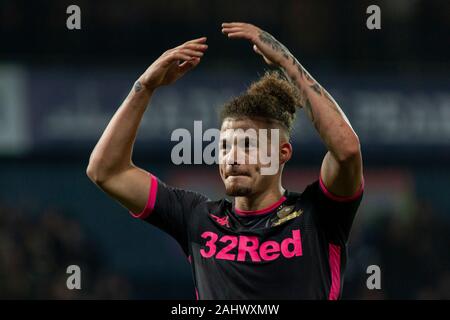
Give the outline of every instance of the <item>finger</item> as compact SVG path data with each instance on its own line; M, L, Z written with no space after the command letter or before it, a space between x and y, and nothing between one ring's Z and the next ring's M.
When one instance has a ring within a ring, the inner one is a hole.
M239 26L241 27L247 25L246 23L238 22L224 22L223 24L222 22L222 27L235 27Z
M260 51L256 45L253 45L253 49L257 54L261 55L266 63L270 65L273 65L274 63L265 57L263 53Z
M198 58L195 59L197 60L188 61L184 62L179 66L178 70L181 76L182 75L193 69L200 63L200 59Z
M251 39L251 38L249 34L245 32L235 32L233 33L229 33L227 34L228 38L241 39Z
M266 64L267 63L269 65L275 65L275 63L268 59L264 56L263 57L263 58Z
M258 49L256 45L253 45L253 50L258 54L263 56L262 52Z
M179 65L179 68L181 72L185 72L195 67L200 63L201 59L199 58L193 58L193 59L186 61L185 61Z
M190 49L198 51L205 51L208 47L208 45L204 44L194 43L191 43L183 45L180 48Z
M174 52L168 56L167 61L170 63L175 62L173 61L180 60L187 61L192 59L193 57L181 52Z
M190 56L193 57L201 57L205 54L201 51L199 51L188 49L179 49L177 51Z
M195 39L185 42L183 45L193 43L202 43L206 42L207 38L208 37L203 37Z
M244 31L244 29L240 27L234 27L230 28L222 28L222 33L227 33L240 32Z

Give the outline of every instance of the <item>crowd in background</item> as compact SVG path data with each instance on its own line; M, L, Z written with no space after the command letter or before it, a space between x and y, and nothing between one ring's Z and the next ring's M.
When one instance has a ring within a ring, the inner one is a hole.
M228 60L236 62L237 48L229 45L220 32L220 23L226 20L237 20L254 23L269 31L283 42L299 57L307 61L327 61L333 65L356 70L367 69L380 70L380 63L396 60L387 69L394 67L400 70L413 67L416 72L423 69L422 61L435 66L435 71L441 70L436 66L449 61L443 57L450 56L450 48L445 40L450 32L450 2L438 0L417 0L337 1L331 0L237 1L208 0L147 1L137 0L130 1L110 0L93 1L81 0L75 3L81 8L81 31L68 31L66 27L66 9L73 2L48 0L32 2L26 1L8 0L0 2L0 37L3 43L0 58L40 62L47 61L104 63L111 60L125 64L146 59L161 53L162 48L169 48L194 36L205 35L209 37L210 51L219 64ZM367 6L377 4L381 9L381 31L369 31L366 26ZM243 65L254 60L252 56L239 54L239 60Z
M19 208L6 207L2 205L0 209L0 298L5 299L23 298L28 299L94 299L116 299L141 298L134 288L139 284L132 282L152 275L152 270L144 270L131 281L131 274L112 272L94 240L89 238L80 223L65 216L64 211L56 209L47 209L30 216ZM363 225L357 229L350 245L350 258L346 275L343 295L343 299L450 299L450 252L448 248L450 241L450 222L437 214L429 204L418 203L409 219L401 219L393 212L380 212L380 218L373 223ZM72 264L79 265L82 271L82 290L68 290L66 284L67 277L66 268ZM381 290L368 290L366 286L366 267L371 264L378 264L381 270ZM189 298L189 293L180 292L180 298ZM167 283L175 274L165 273ZM170 260L163 263L171 264Z
M407 217L402 217L396 210L374 212L380 216L371 223L363 224L360 229L353 231L354 236L349 246L350 253L349 268L344 286L344 297L351 299L450 299L450 222L444 214L437 212L436 208L430 203L419 200L414 200L410 207L410 211ZM380 267L381 275L381 290L368 290L366 280L371 275L365 272L368 265L376 265Z
M33 214L25 212L18 207L10 207L0 204L0 299L125 299L130 297L130 282L122 275L109 271L103 260L102 255L95 243L87 237L81 225L76 221L65 216L63 211L56 209L45 209ZM66 283L69 276L66 272L69 265L79 265L81 272L81 289L69 290Z

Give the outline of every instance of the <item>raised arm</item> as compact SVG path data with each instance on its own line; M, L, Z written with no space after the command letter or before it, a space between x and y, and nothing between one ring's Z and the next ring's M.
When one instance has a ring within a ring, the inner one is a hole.
M185 43L164 53L141 75L124 101L112 118L91 154L87 170L88 177L100 188L118 201L132 212L140 212L145 207L151 186L148 172L135 166L132 161L132 151L138 129L145 111L155 90L159 87L173 83L187 72L198 65L207 47L205 38L199 38Z
M362 169L362 159L359 139L341 108L331 96L306 70L290 52L285 46L268 33L253 25L245 23L222 23L222 32L230 38L240 38L250 40L253 44L254 51L262 56L267 64L278 66L298 89L303 107L328 150L323 160L321 168L321 178L327 190L337 196L345 197L353 195L359 190L363 182Z

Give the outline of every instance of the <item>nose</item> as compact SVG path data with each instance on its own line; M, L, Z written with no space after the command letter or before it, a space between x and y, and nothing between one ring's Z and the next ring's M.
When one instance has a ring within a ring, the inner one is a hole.
M234 143L233 145L232 143L230 151L226 154L225 159L225 164L230 165L236 165L238 164L237 159L237 149Z

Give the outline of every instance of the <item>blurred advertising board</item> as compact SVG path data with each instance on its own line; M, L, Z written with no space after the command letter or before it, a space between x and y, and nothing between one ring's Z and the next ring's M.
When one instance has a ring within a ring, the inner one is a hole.
M27 80L25 85L22 72L0 73L0 99L2 107L0 152L5 152L12 146L18 150L25 150L26 143L30 143L34 150L61 150L77 152L78 148L91 148L97 140L115 111L126 96L139 72L127 69L33 68L27 70ZM420 81L408 78L398 79L361 77L363 76L328 78L317 76L335 98L345 112L366 150L387 148L394 152L413 146L446 148L450 147L450 81ZM218 111L221 105L233 96L243 91L257 75L227 73L220 77L206 69L187 76L174 85L162 88L156 92L142 122L138 137L139 148L144 150L157 147L165 150L177 143L171 140L171 133L178 128L186 128L193 134L194 120L202 120L203 132L210 128L218 128ZM294 131L293 143L307 149L311 146L321 144L318 135L300 110Z
M0 65L0 154L14 154L21 153L27 150L29 139L29 128L27 120L28 112L26 102L27 91L25 73L22 69L14 66L4 65Z

